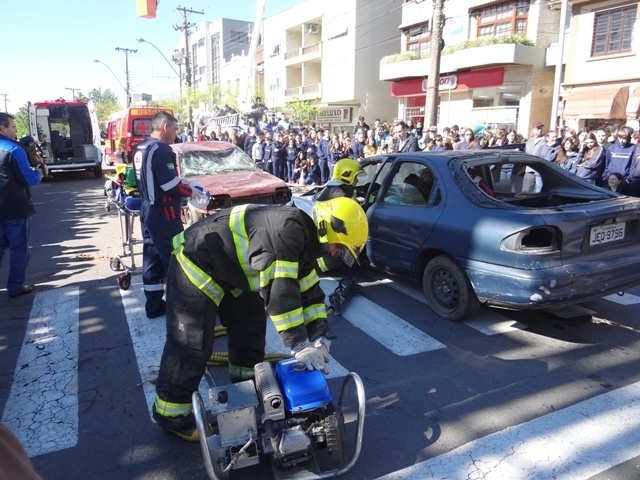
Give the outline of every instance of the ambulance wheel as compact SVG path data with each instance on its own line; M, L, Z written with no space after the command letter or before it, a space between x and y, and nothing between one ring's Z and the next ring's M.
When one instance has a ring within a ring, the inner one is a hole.
M114 271L120 271L122 266L120 260L116 257L112 257L110 260L110 264L109 265L113 272Z
M131 284L131 277L130 273L125 273L127 274L122 274L118 276L118 282L119 286L122 290L126 290L130 288Z

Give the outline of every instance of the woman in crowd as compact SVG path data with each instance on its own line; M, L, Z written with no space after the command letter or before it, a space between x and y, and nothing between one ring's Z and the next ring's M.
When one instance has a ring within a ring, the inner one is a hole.
M334 167L337 161L345 157L345 156L342 144L337 138L331 144L329 151L329 158L328 160L330 172L330 179L332 176Z
M463 132L463 137L464 139L454 145L454 150L465 150L473 148L476 144L475 139L475 135L472 129L466 128Z
M364 151L364 156L365 158L371 156L376 155L378 150L376 144L375 139L372 137L368 137L366 145Z
M593 132L589 132L585 138L584 143L579 152L576 164L576 175L588 182L600 186L601 184L601 179L605 166L605 151L602 147L598 145L596 137Z
M603 186L605 189L625 195L629 195L629 184L623 178L622 174L618 172L613 172L607 179L606 185Z
M556 164L572 173L576 174L578 155L577 146L572 138L563 138L561 147L558 150L555 160Z

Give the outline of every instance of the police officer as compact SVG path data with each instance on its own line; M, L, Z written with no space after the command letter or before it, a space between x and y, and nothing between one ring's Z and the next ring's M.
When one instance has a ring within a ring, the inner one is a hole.
M178 134L178 120L167 112L161 111L152 117L152 132L150 137L137 146L134 156L134 165L138 187L142 200L140 215L143 240L143 285L146 298L145 309L148 318L155 318L165 313L165 308L163 280L168 269L172 250L171 239L183 230L181 218L181 197L192 197L194 190L177 176L175 157L170 145Z
M174 249L167 280L167 335L156 385L156 397L152 410L155 421L164 429L188 441L197 441L198 437L191 408L191 394L197 389L213 349L216 315L227 329L229 362L229 372L234 382L253 378L253 367L264 360L266 325L265 307L283 341L298 361L304 363L309 370L318 369L327 373L326 365L330 345L324 297L316 270L316 260L324 251L339 256L350 266L356 260L367 239L368 227L365 213L355 200L339 198L317 205L314 211L315 220L297 208L269 205L244 205L227 209L199 221L174 239Z

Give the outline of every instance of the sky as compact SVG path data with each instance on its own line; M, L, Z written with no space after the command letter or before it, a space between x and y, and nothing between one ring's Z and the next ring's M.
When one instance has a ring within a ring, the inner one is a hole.
M173 25L182 25L182 13L175 9L182 6L205 14L188 14L187 21L196 24L221 18L254 21L256 13L256 2L252 0L191 0L187 3L176 0L160 0L155 20L137 17L136 0L42 0L20 1L0 0L0 12L4 46L2 56L3 71L0 77L0 110L15 113L29 101L34 102L61 98L72 100L75 88L86 94L95 88L110 89L124 105L126 79L125 72L126 57L124 51L116 51L117 47L138 50L129 56L130 92L135 93L150 93L155 98L179 93L179 80L173 69L157 50L147 43L138 43L135 38L142 38L156 46L169 60L183 32L174 30ZM269 17L300 3L304 0L266 0L265 17Z

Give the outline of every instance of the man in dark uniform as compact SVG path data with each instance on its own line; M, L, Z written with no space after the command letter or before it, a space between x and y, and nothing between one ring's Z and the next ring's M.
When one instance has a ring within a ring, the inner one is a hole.
M351 266L365 245L368 233L367 217L356 201L345 198L338 198L315 205L314 220L298 208L269 205L244 205L221 211L194 224L174 239L174 249L167 280L167 335L156 385L156 398L152 409L154 419L162 428L189 441L198 441L192 410L191 395L197 389L213 349L216 315L227 329L230 376L234 382L253 378L253 367L264 360L266 325L265 307L284 343L296 358L310 370L317 369L327 373L326 364L330 345L324 296L316 270L316 260L324 251L339 256Z
M165 308L163 280L168 269L172 250L171 239L183 230L181 218L181 198L193 196L193 189L177 176L175 157L170 145L178 135L178 123L175 117L166 112L158 112L152 119L152 132L150 137L137 146L133 159L138 187L142 200L140 215L143 240L143 282L146 299L145 310L148 318L155 318L164 314Z

